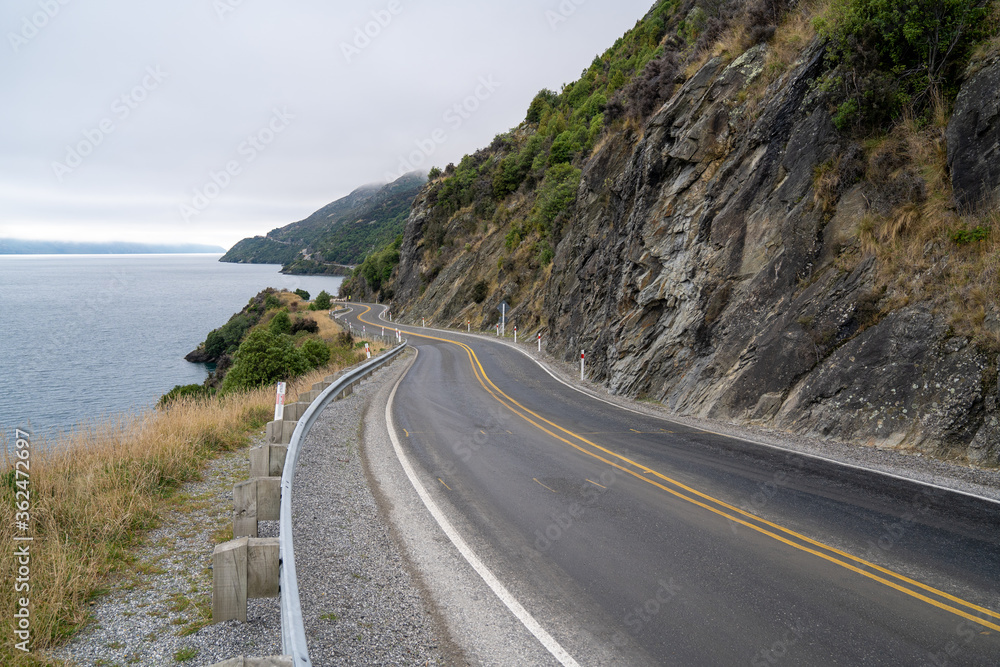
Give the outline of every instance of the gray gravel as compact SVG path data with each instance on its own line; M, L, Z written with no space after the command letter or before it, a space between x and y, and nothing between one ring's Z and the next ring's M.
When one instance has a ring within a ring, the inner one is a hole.
M314 665L410 665L445 664L442 642L432 616L369 489L359 448L362 417L369 400L384 384L392 384L407 364L396 362L364 381L349 398L330 404L315 423L300 454L293 489L293 536L301 603L311 660Z
M111 592L95 601L91 609L93 622L51 656L75 665L207 665L240 655L269 655L281 653L280 616L277 599L249 600L247 624L234 621L212 625L203 625L211 619L212 570L212 550L232 529L232 484L247 478L249 467L246 450L226 454L212 463L199 482L187 484L172 500L160 527L149 534L138 555L138 564L133 572L121 573L111 585ZM259 524L260 536L277 536L277 521L267 521Z

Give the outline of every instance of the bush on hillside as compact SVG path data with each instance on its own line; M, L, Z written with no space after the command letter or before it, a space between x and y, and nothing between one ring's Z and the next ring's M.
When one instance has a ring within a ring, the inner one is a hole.
M318 323L314 320L310 318L297 318L292 324L290 333L293 335L301 331L305 331L309 333L318 333L319 329Z
M293 292L297 295L303 300L308 301L310 297L309 292L300 288L298 288Z
M313 304L317 310L328 310L332 307L331 295L324 290L317 295L317 296Z
M289 316L287 312L283 310L275 314L275 315L271 320L268 327L271 332L277 334L288 334L292 333L292 324Z
M222 384L221 391L226 392L242 389L251 389L290 379L308 370L309 365L306 359L295 347L291 338L260 328L251 332L237 350L233 365L228 371Z
M301 353L311 368L317 368L329 363L331 352L327 344L320 340L316 339L307 339L300 349Z
M905 3L882 0L833 0L830 12L816 24L819 33L828 39L827 60L832 69L820 80L820 88L830 93L837 108L834 117L838 129L873 130L886 127L910 109L919 115L930 109L939 99L951 99L956 92L959 75L973 48L986 35L988 9L981 0L917 0Z
M162 408L167 406L171 403L178 399L185 398L206 398L215 395L215 389L198 384L189 384L187 385L177 385L158 400L157 407Z

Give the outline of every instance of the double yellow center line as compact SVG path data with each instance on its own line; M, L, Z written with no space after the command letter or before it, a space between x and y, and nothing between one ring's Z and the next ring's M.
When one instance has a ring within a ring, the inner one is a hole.
M475 377L484 389L497 401L526 421L547 434L582 453L656 487L680 499L744 526L798 550L805 552L854 572L917 599L1000 633L1000 614L813 539L715 498L602 446L553 422L526 407L498 388L487 375L472 348L461 342L409 331L408 335L439 341L458 346L466 351ZM366 306L362 316L372 308ZM360 321L376 325L363 319L359 316Z

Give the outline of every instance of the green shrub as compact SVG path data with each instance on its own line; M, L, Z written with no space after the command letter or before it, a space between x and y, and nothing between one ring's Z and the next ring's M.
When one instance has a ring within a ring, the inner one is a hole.
M975 44L986 35L988 9L981 0L915 0L908 2L893 0L833 0L830 12L815 23L819 33L828 40L827 60L832 69L820 80L820 88L833 92L838 128L851 124L860 129L882 129L909 108L918 113L930 108L940 94L949 99L956 93L959 75Z
M546 173L544 179L539 188L539 193L532 211L532 222L545 234L549 234L552 230L552 223L560 213L564 212L575 202L582 171L566 163L551 166Z
M206 352L213 358L217 358L225 353L235 350L250 327L251 323L247 317L241 314L236 314L222 327L210 332L206 338L205 345Z
M316 339L307 339L300 349L300 352L311 368L317 368L325 365L329 362L331 354L330 348L323 341Z
M273 293L266 296L264 304L266 310L281 308L281 303L277 296Z
M272 319L269 324L269 329L272 333L279 334L288 334L292 333L292 324L289 316L286 311L282 310L277 313Z
M309 300L310 296L309 292L303 289L297 288L294 293L307 302Z
M952 241L958 245L963 245L976 242L986 241L989 236L989 227L978 226L972 229L960 229L955 231L951 236Z
M258 328L251 332L236 351L234 363L225 376L221 389L223 393L240 389L251 389L290 379L305 372L309 366L305 358L295 347L290 337L274 333L266 329Z
M442 173L441 169L437 167L432 167L428 173L428 180L434 180L440 177Z
M186 397L199 398L206 398L214 395L215 390L200 384L190 384L186 385L177 385L158 400L157 407L165 407L175 400Z
M329 310L332 306L331 295L324 290L317 295L317 296L313 304L316 310Z

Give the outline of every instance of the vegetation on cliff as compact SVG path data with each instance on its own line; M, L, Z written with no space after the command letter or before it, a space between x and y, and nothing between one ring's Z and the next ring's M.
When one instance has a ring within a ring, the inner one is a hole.
M545 329L551 350L593 348L592 375L627 393L647 395L733 419L776 419L829 433L853 433L893 442L931 440L956 448L986 440L983 414L996 410L996 356L1000 348L1000 249L995 202L999 182L994 150L999 126L994 90L1000 83L1000 2L980 0L923 0L909 5L878 0L734 1L659 1L639 23L560 91L543 90L530 102L524 122L458 163L432 170L401 238L343 284L341 295L392 301L397 316L424 317L432 323L492 328L499 300L506 300L522 332ZM919 349L922 377L888 370L875 381L848 391L832 385L841 354L853 361L858 345L877 349L881 339L891 348ZM961 408L929 396L910 399L910 417L881 393L938 386L935 374L948 363L968 365ZM865 397L866 412L834 406L847 395ZM920 322L921 332L908 339L902 321ZM770 365L767 378L753 369Z
M348 195L320 209L305 219L271 231L264 237L254 237L241 240L222 257L220 261L243 263L260 263L283 264L283 273L344 275L350 273L350 266L359 264L371 252L394 239L402 230L414 197L427 180L421 173L409 173L389 184L362 186Z

